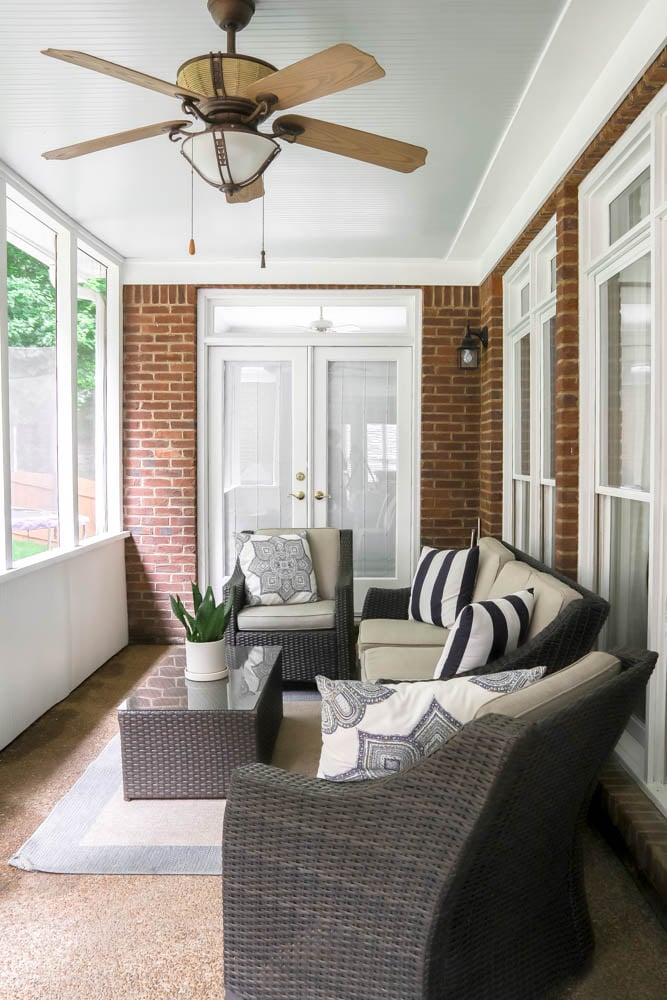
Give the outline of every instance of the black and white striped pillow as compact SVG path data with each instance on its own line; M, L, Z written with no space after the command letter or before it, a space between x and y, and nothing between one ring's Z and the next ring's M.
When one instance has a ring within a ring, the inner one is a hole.
M434 678L446 679L484 665L517 648L527 637L534 605L534 592L532 588L500 598L470 604L462 609L448 638L435 670Z
M463 550L439 550L429 547L423 547L412 583L409 607L409 619L448 628L453 625L460 610L468 604L472 597L479 560L479 547Z

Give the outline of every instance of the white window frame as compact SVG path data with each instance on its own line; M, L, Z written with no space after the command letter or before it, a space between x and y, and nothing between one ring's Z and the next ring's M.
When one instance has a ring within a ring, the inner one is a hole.
M122 464L121 438L122 361L120 256L61 211L0 161L0 459L3 487L0 493L0 576L21 574L71 555L77 549L106 543L110 537L122 533ZM59 544L56 549L12 563L10 459L6 239L6 201L8 197L56 232L56 263L58 274L56 293L56 311L58 330L56 352L57 376ZM105 474L99 484L104 493L103 503L106 510L107 530L89 538L79 539L77 501L77 443L76 398L77 361L76 338L77 291L77 252L79 248L107 267L106 348L100 360L100 371L96 373L96 389L106 403L106 430L96 427L98 455L104 456Z
M594 587L596 579L597 495L602 494L650 502L649 539L651 557L649 563L648 646L660 654L648 686L645 724L634 716L616 748L618 759L635 777L655 804L667 815L667 762L666 758L667 690L667 444L663 431L667 423L667 402L664 398L667 385L667 352L664 346L667 327L667 90L665 87L581 184L579 202L580 236L580 462L579 573L583 584ZM651 298L652 384L650 421L652 427L651 490L647 492L600 486L598 443L600 431L601 384L597 362L600 345L598 314L599 288L604 280L647 253L651 254L652 293ZM609 246L609 204L648 165L651 169L651 204L648 216Z
M529 482L529 521L527 550L538 558L543 557L544 516L542 495L544 485L555 487L555 480L545 480L543 476L543 444L544 440L542 402L544 369L543 324L556 313L556 289L550 289L550 262L556 254L556 219L554 215L503 277L503 326L504 330L503 401L503 537L515 543L515 481ZM518 413L518 395L519 387L515 362L515 346L524 335L530 337L530 472L528 476L515 474L515 424ZM521 291L528 281L530 285L528 313L521 315Z

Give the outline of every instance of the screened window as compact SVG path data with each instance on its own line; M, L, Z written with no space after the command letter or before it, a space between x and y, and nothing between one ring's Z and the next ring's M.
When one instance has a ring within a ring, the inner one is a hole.
M7 215L7 304L9 399L9 441L11 485L11 518L12 560L16 562L58 546L59 533L57 444L58 440L56 360L56 290L55 285L56 235L54 231L10 200Z
M0 573L15 566L41 561L121 526L119 438L120 406L118 391L110 402L108 387L113 367L113 384L119 387L119 265L90 249L97 241L79 245L79 231L59 213L34 202L18 183L8 184L0 167L0 206L5 205L4 227L0 232L0 276L8 294L0 296L0 329L3 340L0 368L0 461L5 489L0 496ZM110 283L115 294L115 308L108 310ZM109 362L109 338L116 347L113 365ZM109 475L114 474L113 493L109 488Z

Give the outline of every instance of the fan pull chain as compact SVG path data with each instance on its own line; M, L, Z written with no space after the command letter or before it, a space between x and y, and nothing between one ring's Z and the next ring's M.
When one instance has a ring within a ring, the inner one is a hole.
M262 240L261 255L260 253L261 261L260 266L262 269L266 269L265 238L265 196L263 193L262 198Z
M191 179L190 202L190 227L191 231L188 249L189 255L195 255L196 251L194 236L194 168L191 164Z

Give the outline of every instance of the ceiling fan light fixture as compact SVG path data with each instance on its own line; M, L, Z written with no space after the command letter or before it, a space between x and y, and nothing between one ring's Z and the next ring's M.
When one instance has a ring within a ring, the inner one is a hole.
M181 152L201 178L219 190L230 191L249 185L259 178L280 150L280 146L271 138L243 125L213 126L184 139L181 146Z

